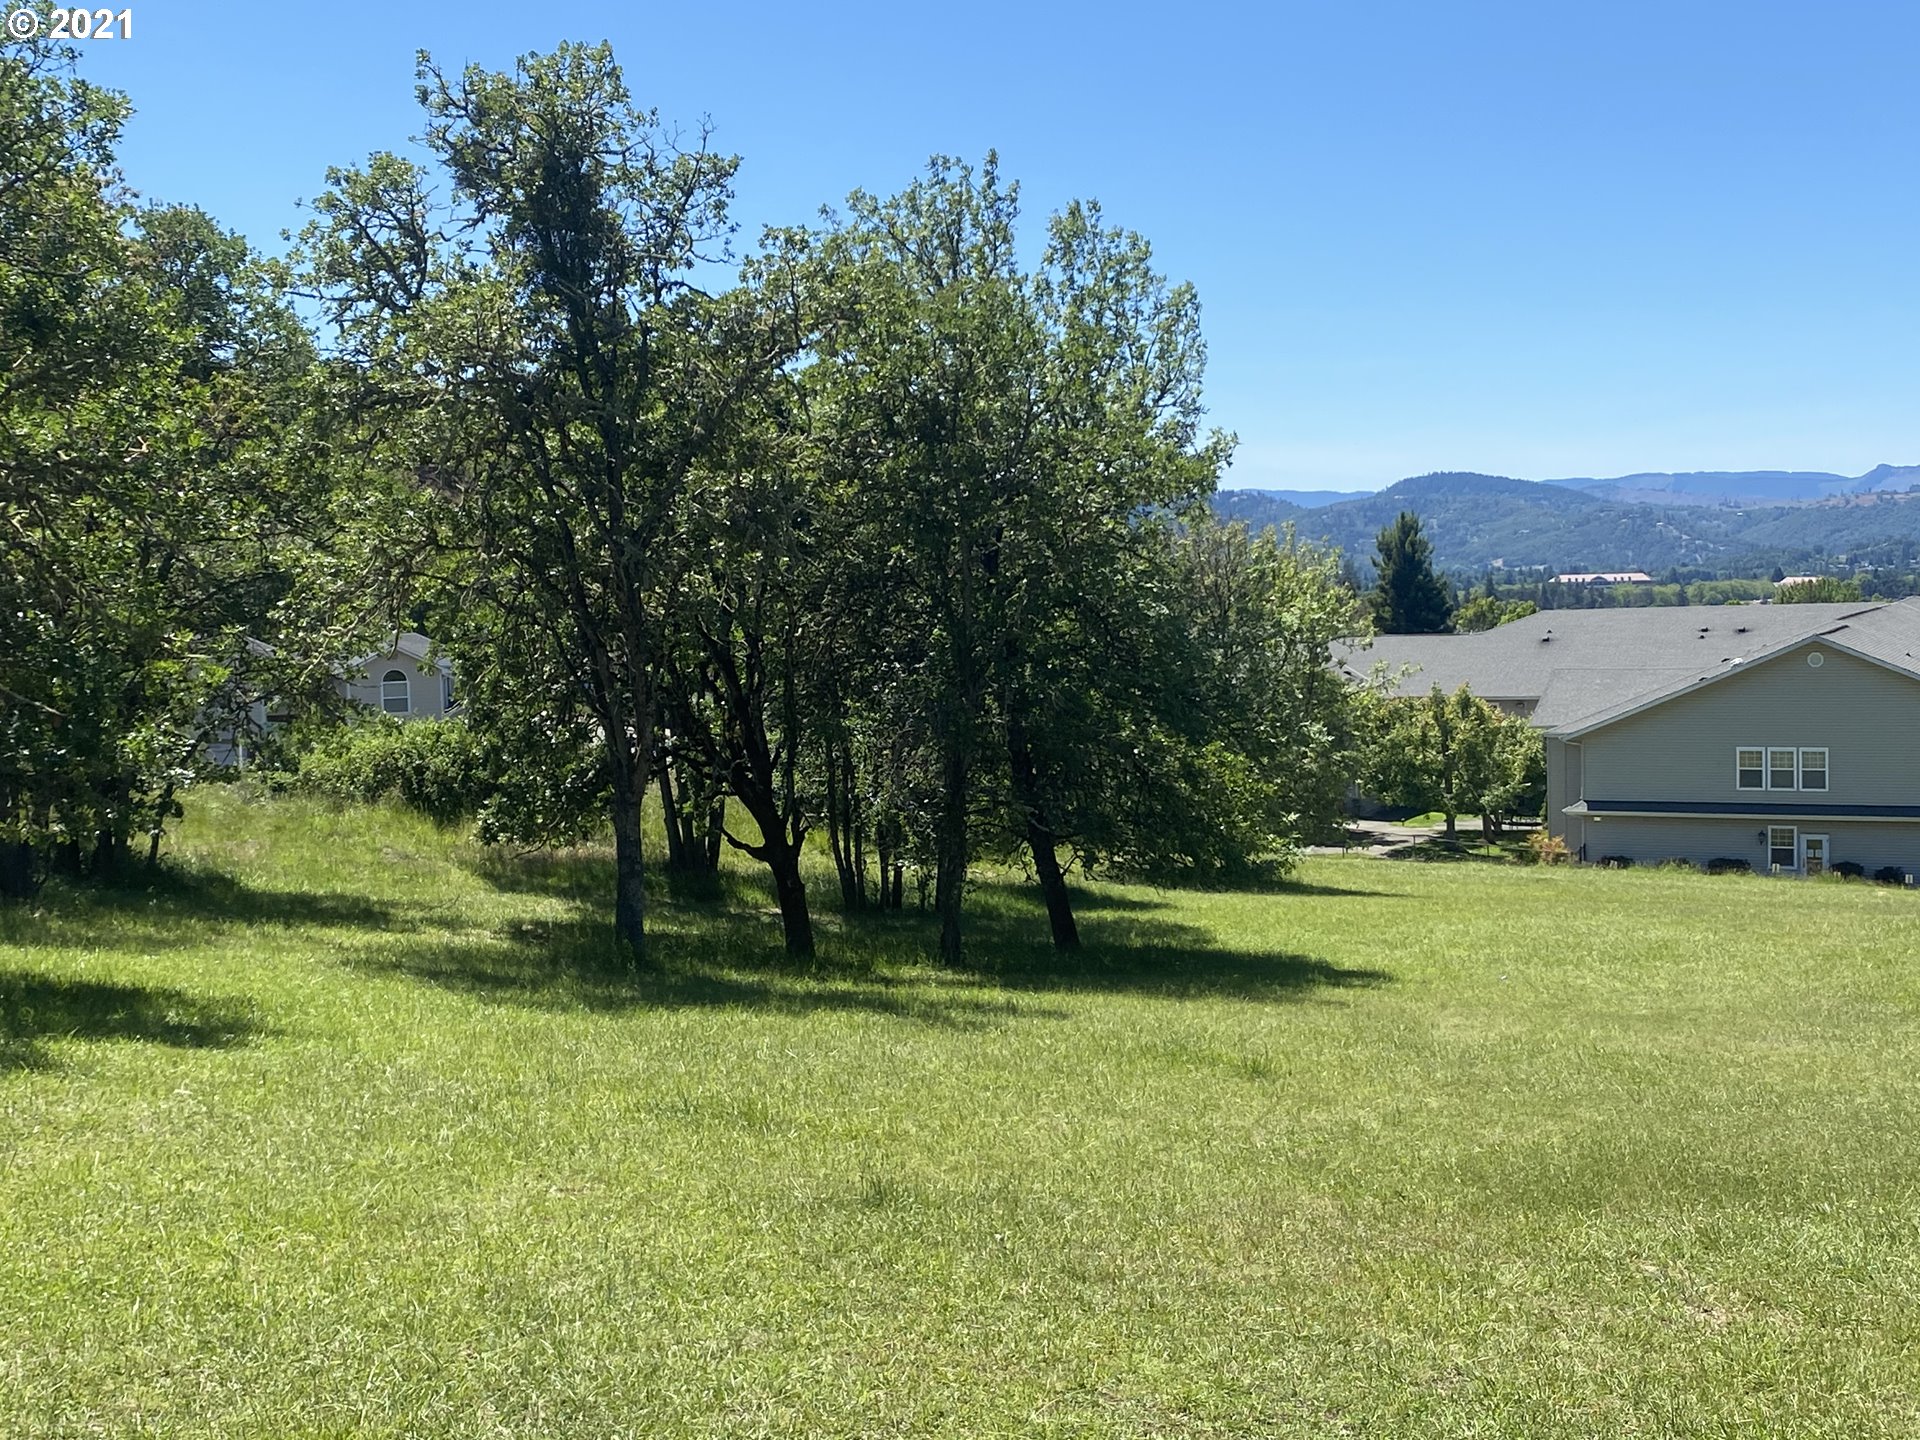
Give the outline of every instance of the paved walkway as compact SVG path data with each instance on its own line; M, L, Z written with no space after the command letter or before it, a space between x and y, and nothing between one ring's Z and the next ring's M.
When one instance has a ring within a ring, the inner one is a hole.
M1357 820L1349 823L1347 831L1349 842L1346 846L1326 845L1304 847L1304 854L1320 856L1364 855L1382 858L1400 858L1410 854L1418 843L1441 838L1445 832L1444 824L1406 824L1374 820ZM1463 843L1479 843L1479 826L1476 822L1461 825L1459 832ZM1523 830L1529 827L1523 825L1515 828Z

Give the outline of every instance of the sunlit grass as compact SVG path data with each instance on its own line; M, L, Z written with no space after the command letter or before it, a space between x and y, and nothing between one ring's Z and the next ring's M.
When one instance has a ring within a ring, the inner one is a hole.
M1920 1430L1919 897L1873 887L1673 874L1322 860L1277 893L1186 893L1102 885L1084 895L1085 957L1055 961L1038 910L1018 888L986 883L973 898L975 970L956 975L926 961L932 932L918 917L847 922L823 913L819 963L787 963L766 892L744 868L707 896L655 891L658 971L627 975L605 944L604 857L493 857L404 815L199 795L166 879L145 891L49 893L32 913L0 912L0 1435L1236 1435L1910 1435Z

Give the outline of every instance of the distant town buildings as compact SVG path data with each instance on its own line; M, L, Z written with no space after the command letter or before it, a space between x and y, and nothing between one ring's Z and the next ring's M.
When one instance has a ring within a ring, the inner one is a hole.
M1569 584L1653 584L1652 577L1643 571L1626 572L1563 573L1555 576L1555 583Z

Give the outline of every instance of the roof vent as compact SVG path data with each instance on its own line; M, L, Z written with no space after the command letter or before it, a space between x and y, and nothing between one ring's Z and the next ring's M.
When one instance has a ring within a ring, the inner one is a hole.
M1735 633L1740 634L1748 633L1749 627L1743 625L1736 627Z

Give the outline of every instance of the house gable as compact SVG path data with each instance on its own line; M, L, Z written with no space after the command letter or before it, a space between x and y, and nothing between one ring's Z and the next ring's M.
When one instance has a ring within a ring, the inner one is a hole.
M1581 798L1592 804L1682 803L1763 813L1772 806L1808 805L1894 807L1920 805L1920 676L1848 648L1835 636L1814 636L1596 724L1566 732L1579 737L1582 759ZM1735 759L1740 747L1827 750L1826 790L1741 789Z

